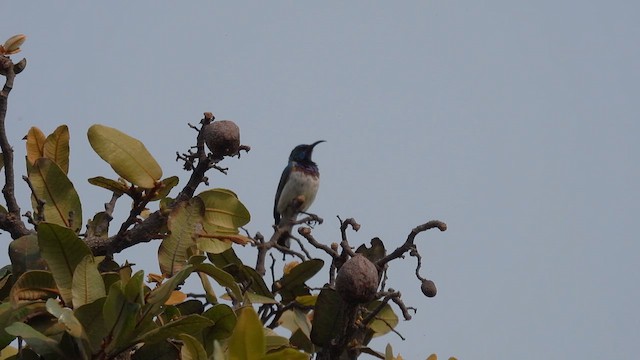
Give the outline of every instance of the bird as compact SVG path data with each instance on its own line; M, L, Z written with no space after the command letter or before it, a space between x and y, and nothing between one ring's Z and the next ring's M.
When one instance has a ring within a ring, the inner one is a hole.
M304 212L309 209L315 198L319 187L319 172L317 164L312 161L312 154L315 146L325 141L321 140L310 144L304 144L296 146L291 152L287 165L283 171L280 179L275 197L273 213L276 226L280 226L282 221L289 225L294 220L298 213ZM288 247L288 235L278 239L278 244ZM297 207L293 200L297 199L302 202Z

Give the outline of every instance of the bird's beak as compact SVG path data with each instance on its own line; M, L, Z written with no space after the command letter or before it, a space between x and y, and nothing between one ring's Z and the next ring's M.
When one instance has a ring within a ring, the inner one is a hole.
M311 146L311 148L313 148L320 143L325 142L327 141L323 140L320 140L318 141L317 141L313 143L309 146Z

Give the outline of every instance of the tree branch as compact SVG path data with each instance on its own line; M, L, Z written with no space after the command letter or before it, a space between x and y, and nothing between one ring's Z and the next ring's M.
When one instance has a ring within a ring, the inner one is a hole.
M444 222L437 220L433 220L423 224L422 224L414 228L408 236L404 244L397 248L390 254L381 259L377 263L378 268L383 268L390 261L402 257L404 254L412 249L414 245L414 240L417 235L422 232L433 228L437 228L441 231L446 231L447 226Z
M16 75L15 66L9 57L5 56L0 56L0 71L6 78L5 84L0 92L0 146L4 162L5 178L5 185L2 190L3 195L7 204L8 213L0 214L0 227L10 233L12 238L16 239L31 232L20 218L20 208L15 197L15 179L13 159L13 149L8 141L5 124L8 105L8 98L13 86L14 80ZM23 69L26 62L24 59L18 64L23 64Z

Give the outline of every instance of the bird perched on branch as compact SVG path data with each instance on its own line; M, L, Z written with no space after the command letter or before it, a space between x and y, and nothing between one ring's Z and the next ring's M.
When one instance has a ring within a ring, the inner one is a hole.
M283 171L276 194L273 213L276 226L286 225L290 227L293 222L299 213L304 212L308 209L314 200L319 186L319 171L317 165L311 159L314 147L325 140L321 140L308 145L299 145L294 148L290 154L288 164ZM278 244L288 247L288 235L278 240Z

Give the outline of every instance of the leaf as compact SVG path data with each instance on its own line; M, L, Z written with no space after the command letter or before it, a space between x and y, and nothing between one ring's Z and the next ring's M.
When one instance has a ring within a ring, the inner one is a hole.
M395 328L399 322L398 316L394 312L389 304L385 304L381 311L377 314L374 320L369 324L369 328L374 331L373 337L381 336L386 334ZM378 307L382 303L379 301L374 301L366 305L369 311L370 311Z
M204 291L205 293L205 297L207 302L213 304L217 304L218 300L215 291L212 286L207 275L203 273L198 273L198 278L199 276Z
M29 164L33 165L40 158L44 156L44 146L46 139L45 135L39 128L35 127L31 127L28 132L26 136L26 141L27 159Z
M94 259L92 255L86 255L76 267L73 275L72 286L72 297L73 307L76 308L86 304L91 303L98 299L106 296L105 286Z
M304 306L315 306L316 301L318 296L316 295L304 295L302 296L297 296L295 300L299 305Z
M316 345L321 346L328 346L333 338L342 332L346 321L345 314L345 304L336 291L325 287L320 293L316 302L314 314L313 326L310 334L312 342Z
M140 309L140 304L128 302L121 287L121 282L116 282L110 286L103 308L103 316L106 328L111 330L112 340L107 346L106 351L107 354L116 354L134 344L134 333L137 315Z
M324 261L320 259L310 259L299 264L291 269L288 274L286 274L274 284L274 291L280 292L283 298L283 302L287 303L294 300L295 297L304 295L308 295L309 292L304 283L311 278L321 270L324 264Z
M236 316L232 308L224 304L217 304L205 311L202 315L213 321L215 325L206 331L204 335L208 339L222 340L228 338L232 334L237 322Z
M10 301L14 306L22 301L41 300L50 297L56 297L59 293L52 275L49 271L37 270L27 271L19 277L11 289L10 296Z
M356 253L362 254L369 260L374 263L383 258L386 254L386 250L383 242L378 238L376 237L371 240L371 246L372 247L368 248L363 244L357 248Z
M82 261L84 257L91 254L91 252L86 244L78 238L74 231L56 224L48 223L40 223L37 228L38 232L38 242L42 256L46 261L60 292L61 296L66 304L72 304L72 299L73 275L77 265Z
M67 332L72 336L78 338L84 337L84 331L80 322L75 316L70 308L60 306L60 305L56 300L52 299L48 299L46 303L46 308L48 312L58 319L59 322L65 325Z
M145 344L140 348L136 350L132 356L131 360L146 360L150 359L157 360L172 360L179 359L180 355L179 351L175 345L168 341L157 342L159 343L149 344ZM218 359L224 359L223 357Z
M18 278L25 272L29 270L39 270L46 269L46 264L43 258L41 257L36 234L29 234L12 241L9 245L9 257L11 261L14 278Z
M316 347L311 341L302 331L298 329L294 332L292 334L289 338L289 343L291 347L304 351L308 353L316 353Z
M206 223L220 227L230 229L236 229L245 225L250 221L250 215L247 209L239 200L236 194L226 189L211 189L196 195L203 200L205 207L205 214L204 219Z
M174 305L179 304L186 300L187 296L186 294L180 291L176 290L173 290L170 296L165 303L165 305Z
M265 355L266 347L262 324L259 319L257 314L252 307L244 307L238 310L238 321L234 330L228 341L229 360L256 360L260 359Z
M232 246L232 242L224 241L212 238L199 238L196 240L198 249L204 252L215 254L219 254L231 248Z
M262 356L262 360L278 360L282 359L293 360L308 360L310 357L310 355L292 348L285 348L280 350L272 352L263 357Z
M310 320L307 318L306 313L302 312L300 309L294 308L293 313L294 311L294 321L300 330L310 339L311 324Z
M156 316L160 313L162 308L171 295L174 290L185 281L185 280L193 271L193 266L189 265L146 295L146 303L143 308L142 312L144 318L150 319Z
M387 344L385 350L385 359L383 360L394 360L393 352L392 347L390 344Z
M198 335L204 328L215 325L212 321L201 315L187 315L175 321L170 322L138 336L133 342L134 343L142 342L149 343L155 343L170 338L176 338L181 334Z
M163 199L167 197L170 192L179 182L179 178L176 176L172 176L164 179L160 182L160 188L154 196L149 201L155 201Z
M64 172L52 160L45 158L36 159L34 166L30 167L28 177L32 185L34 193L40 200L44 201L44 219L48 222L57 224L71 228L75 231L78 231L82 225L82 210L79 197L73 185Z
M96 213L92 219L88 221L86 233L85 238L96 238L107 239L108 235L109 224L112 218L107 212L103 211Z
M162 176L162 170L156 161L148 151L142 142L116 129L102 125L97 124L91 126L88 130L88 138L91 145L95 152L104 160L109 163L115 172L120 176L133 184L143 188L149 189L154 187L156 183Z
M180 355L182 360L207 360L207 354L204 349L201 343L197 339L192 336L185 334L180 334L179 337L183 343Z
M212 264L203 263L195 266L195 271L207 274L211 277L222 286L231 290L232 293L236 299L242 299L242 292L232 275L221 269Z
M53 339L48 337L34 329L28 325L20 322L16 322L5 329L9 334L22 337L31 348L37 353L45 358L53 357L54 358L65 358L65 355L59 346L58 342Z
M78 307L74 312L75 317L77 318L82 325L84 329L91 348L93 353L97 353L100 349L104 338L108 335L109 329L106 328L103 313L103 308L106 298L101 298L91 303Z
M93 185L109 190L119 195L122 194L127 193L130 187L122 182L110 179L100 176L88 179L88 182Z
M204 204L199 198L195 197L186 202L182 202L176 205L172 210L167 221L167 226L169 231L169 235L163 239L158 250L158 258L161 272L167 276L171 276L179 271L187 265L188 255L188 249L196 244L195 241L197 234L202 227L202 222L204 210Z
M68 174L69 168L69 143L70 137L68 127L65 125L61 125L51 134L45 140L43 148L43 156L50 159L60 167L65 174Z

